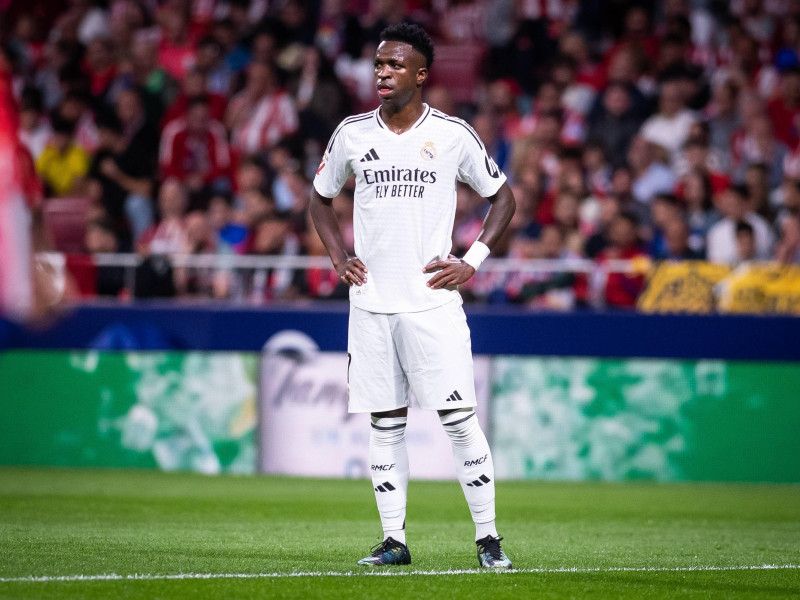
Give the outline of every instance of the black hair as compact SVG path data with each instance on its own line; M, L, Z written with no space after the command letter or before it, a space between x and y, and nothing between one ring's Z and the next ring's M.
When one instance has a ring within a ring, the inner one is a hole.
M210 100L207 94L202 94L190 97L187 102L187 110L191 109L197 105L210 106Z
M95 124L98 129L103 129L118 134L123 134L123 127L120 120L116 114L108 109L103 111L99 111L95 119Z
M681 206L677 198L674 194L670 193L658 193L654 198L655 201L660 201L665 203L671 206L677 207Z
M749 197L749 191L746 185L742 184L735 184L737 185L732 185L729 189L742 200L746 201Z
M736 233L737 237L740 233L746 233L752 236L754 235L754 230L753 226L749 223L745 221L736 221Z
M19 106L19 111L31 110L41 114L44 107L42 91L35 87L30 86L24 88L21 95Z
M51 118L51 128L54 133L64 134L70 136L74 133L75 123L72 121L57 115L53 115Z
M407 43L424 56L426 60L426 67L430 69L434 59L434 45L430 37L424 29L418 25L411 23L401 23L387 27L380 34L380 41L393 41Z

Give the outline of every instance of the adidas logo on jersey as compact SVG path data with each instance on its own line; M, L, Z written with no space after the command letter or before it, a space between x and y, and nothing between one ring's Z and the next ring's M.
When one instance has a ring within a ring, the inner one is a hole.
M379 160L379 157L374 148L371 148L360 160L360 162L368 162L376 160Z

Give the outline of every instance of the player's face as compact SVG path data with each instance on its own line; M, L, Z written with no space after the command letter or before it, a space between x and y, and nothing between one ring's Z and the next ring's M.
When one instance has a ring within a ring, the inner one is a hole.
M420 89L428 74L425 58L409 44L402 42L384 41L377 48L374 65L377 92L382 104L398 107L405 106L415 95L420 93Z

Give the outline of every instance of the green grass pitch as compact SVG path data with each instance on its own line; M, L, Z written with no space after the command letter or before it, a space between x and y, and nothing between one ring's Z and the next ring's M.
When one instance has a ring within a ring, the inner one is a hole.
M800 597L800 486L696 484L690 485L507 482L498 483L498 520L505 548L520 572L443 574L447 570L474 570L477 564L469 514L457 482L410 482L407 529L414 564L388 571L402 576L364 576L373 572L354 564L380 537L380 528L371 488L367 481L314 480L268 477L219 477L141 472L0 468L0 598L438 598L771 598ZM145 575L146 579L80 580L78 576ZM163 576L194 573L193 578L171 579ZM684 570L690 566L721 570ZM223 576L251 574L247 579Z

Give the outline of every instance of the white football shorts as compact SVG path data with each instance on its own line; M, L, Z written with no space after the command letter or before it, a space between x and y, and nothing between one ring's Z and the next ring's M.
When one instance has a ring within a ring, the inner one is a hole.
M349 412L383 412L410 406L410 390L423 410L438 410L470 407L476 405L470 333L459 296L452 301L427 311L392 314L374 313L350 306L348 348L348 378Z

